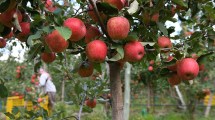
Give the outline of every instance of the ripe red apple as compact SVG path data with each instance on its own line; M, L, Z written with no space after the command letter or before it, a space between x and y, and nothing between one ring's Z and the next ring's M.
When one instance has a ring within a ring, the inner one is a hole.
M0 38L0 48L4 48L6 45L6 40L2 38Z
M152 65L154 65L154 60L150 60L149 64Z
M204 71L205 69L205 67L203 63L200 63L199 66L199 71Z
M121 10L124 6L126 1L124 0L104 0L104 2L106 2L115 7L119 10Z
M17 73L16 76L17 79L21 78L21 73Z
M93 74L93 70L94 68L92 63L88 61L84 61L84 63L83 61L78 70L78 74L82 77L88 77L92 75Z
M43 101L43 99L42 98L38 98L37 102L39 103Z
M152 15L151 20L151 21L156 22L160 21L159 20L159 13L156 13Z
M93 9L92 5L89 5L89 8L88 13L90 17L91 17L94 22L98 22L98 19ZM100 16L103 22L104 21L108 18L107 17L104 13L100 12L99 13Z
M96 105L96 99L90 100L92 99L88 99L87 101L86 99L86 105L91 108L94 108Z
M168 81L171 86L177 85L181 83L181 79L180 78L177 74L173 74L169 79L168 77Z
M172 46L172 44L169 38L164 36L160 36L158 39L158 46L161 48L171 48ZM167 50L162 50L165 51L169 51Z
M35 84L35 79L31 79L31 83L34 84Z
M192 58L186 58L182 59L179 63L177 67L177 72L178 76L184 80L191 80L193 79L198 75L199 71L199 66L197 62Z
M22 15L20 11L15 9L11 9L13 10L9 10L4 12L0 14L0 23L1 23L6 26L9 27L13 27L14 26L12 22L13 22L14 16L14 14L17 14L18 20L20 23L22 20Z
M119 17L114 17L109 19L107 23L107 31L109 35L112 39L117 40L125 39L128 35L130 28L130 24L127 18L121 16Z
M28 22L22 22L21 21L20 26L22 30L21 34L20 32L19 34L23 36L28 36L30 33L30 23Z
M31 87L27 87L25 88L26 92L28 92L32 91L32 88Z
M148 69L148 71L151 71L149 72L153 71L153 66L149 66Z
M10 33L5 36L2 37L5 39L11 39L9 38L13 37L13 32L11 31Z
M143 22L147 25L149 25L150 21L150 14L147 12L143 12L142 14L143 18Z
M46 0L45 6L48 11L53 12L58 8L55 6L54 5L52 1L53 0Z
M136 62L140 61L143 57L145 53L143 45L139 42L137 41L133 41L126 43L126 45L124 47L124 59L129 62Z
M105 43L106 42L104 42L100 40L95 40L91 41L91 42L87 44L86 49L86 54L89 60L93 62L98 62L96 63L104 62L105 58L107 55L107 47Z
M34 73L31 77L31 79L36 79L37 77L36 73L35 75Z
M88 24L85 38L85 43L88 43L93 40L96 39L101 36L101 34L97 27L96 27L89 25Z
M49 34L45 37L45 41L52 52L56 52L57 53L62 52L67 48L69 44L68 41L65 40L60 34L57 30L55 30Z
M69 18L64 21L64 26L69 28L72 32L72 34L70 38L70 40L76 42L74 41L78 41L82 39L86 34L86 27L85 25L80 19L76 18Z
M46 63L50 63L54 61L56 58L56 56L54 52L49 53L45 52L44 51L41 55L41 59Z

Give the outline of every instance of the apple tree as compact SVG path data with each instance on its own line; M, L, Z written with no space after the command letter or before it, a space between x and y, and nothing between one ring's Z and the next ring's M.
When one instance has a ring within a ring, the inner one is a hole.
M155 73L147 75L153 75L157 78L164 76L172 76L169 80L171 85L177 85L180 81L187 82L193 80L198 76L201 66L203 58L210 57L207 61L214 61L214 40L215 32L213 27L215 19L213 0L189 0L185 1L181 0L93 0L78 0L74 1L62 0L57 1L47 0L2 0L0 3L1 42L1 46L4 47L5 41L9 38L16 39L29 48L27 61L31 61L35 59L39 59L39 63L35 63L35 71L41 64L41 60L51 66L53 61L57 58L66 63L59 62L59 66L62 66L62 71L68 77L72 75L69 65L72 61L71 57L75 55L80 56L81 65L77 68L78 72L81 77L88 77L92 75L94 69L101 74L104 69L109 69L107 80L109 79L110 92L112 96L112 120L123 120L123 104L120 72L125 62L129 62L140 67L144 70L148 70ZM186 27L183 28L184 35L180 34L174 35L175 26L167 27L168 22L179 22ZM198 59L192 57L193 52L197 55ZM148 64L152 60L156 63L153 67L153 63Z

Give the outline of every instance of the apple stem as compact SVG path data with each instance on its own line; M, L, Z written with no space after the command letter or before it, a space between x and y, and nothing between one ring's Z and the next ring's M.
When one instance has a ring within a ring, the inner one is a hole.
M89 0L89 1L92 6L97 18L98 18L98 21L104 34L106 35L109 40L111 40L110 36L107 34L106 28L99 14L96 4L94 0Z

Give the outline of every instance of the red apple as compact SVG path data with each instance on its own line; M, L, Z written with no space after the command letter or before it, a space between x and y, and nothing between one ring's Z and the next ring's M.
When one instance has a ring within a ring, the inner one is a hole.
M35 79L31 79L31 83L34 84L35 84Z
M114 17L109 19L107 23L107 31L109 35L112 39L117 40L125 39L128 35L130 28L130 24L128 20L127 19L127 18L121 16L119 17Z
M181 79L180 78L177 74L173 74L169 79L168 77L168 81L171 86L177 85L181 83Z
M49 53L47 52L43 52L41 55L41 59L46 63L50 63L54 61L56 58L56 56L54 52Z
M42 98L38 98L37 102L39 103L43 101L43 99Z
M23 36L28 36L30 33L30 23L28 22L21 22L20 25L22 32L20 33L19 34Z
M16 76L17 80L18 79L21 77L21 73L17 73Z
M31 79L36 79L37 77L36 73L35 75L34 73L31 77Z
M9 38L13 37L13 32L11 31L10 33L5 36L2 37L5 39L11 39Z
M89 98L86 102L86 105L91 108L94 108L96 105L96 99L90 100Z
M72 32L72 34L70 38L70 40L76 42L74 41L78 41L82 39L86 34L86 27L85 25L80 19L76 18L69 18L64 21L64 26L69 28Z
M101 34L97 27L96 27L89 25L88 24L85 38L85 43L88 43L93 40L96 39L101 36Z
M105 43L106 42L104 42L100 40L95 40L91 41L91 42L87 44L86 49L86 54L89 60L93 62L98 62L96 63L104 62L105 59L107 55L107 47Z
M150 60L149 64L152 65L154 65L154 60Z
M98 22L98 19L93 9L92 5L89 5L89 8L88 13L90 17L91 17L94 22ZM104 21L108 18L107 17L104 13L100 12L99 13L100 16L103 22Z
M149 66L148 69L148 71L151 71L149 72L153 71L153 66Z
M62 52L67 48L69 44L68 41L65 40L60 34L57 30L55 30L49 34L45 37L45 41L52 52L56 52L57 53Z
M22 15L20 11L15 9L11 9L13 10L6 11L0 14L0 23L1 23L6 26L9 27L13 27L14 26L12 22L13 22L14 18L14 14L17 14L18 20L20 23L22 20Z
M160 36L158 39L158 46L161 48L171 48L172 46L172 44L169 38L164 36ZM162 50L165 51L170 51L168 50Z
M192 55L191 53L191 57L196 60L198 59L198 58L197 54L193 53Z
M0 48L4 48L6 45L6 40L2 38L0 38Z
M156 22L160 21L159 20L159 13L156 13L152 15L151 20L151 21Z
M204 64L200 63L202 64L199 64L199 71L204 71L205 69L205 68Z
M124 59L129 62L136 62L140 61L143 57L145 53L143 45L139 42L137 41L133 41L126 43L126 45L124 47Z
M48 11L53 12L58 8L56 7L55 7L52 1L53 0L46 0L46 2L45 6Z
M177 72L178 76L184 80L191 80L193 79L198 75L199 71L199 66L197 62L192 58L186 58L182 59L179 63L177 67Z
M126 1L124 0L104 0L104 2L106 2L115 7L119 10L121 10L124 6Z
M82 64L80 66L78 70L78 74L82 77L88 77L92 75L93 74L93 70L94 68L92 63L87 61L86 61L82 62Z

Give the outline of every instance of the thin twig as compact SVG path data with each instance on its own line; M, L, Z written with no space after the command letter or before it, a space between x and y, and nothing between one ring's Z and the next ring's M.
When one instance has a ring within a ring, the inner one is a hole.
M81 120L81 116L83 107L85 101L86 95L86 94L85 92L81 103L81 104L78 116L78 120Z
M95 13L97 18L98 18L98 21L104 34L106 35L109 40L111 40L111 39L106 30L106 28L99 14L96 4L94 0L89 0L89 1L93 8L94 12Z

